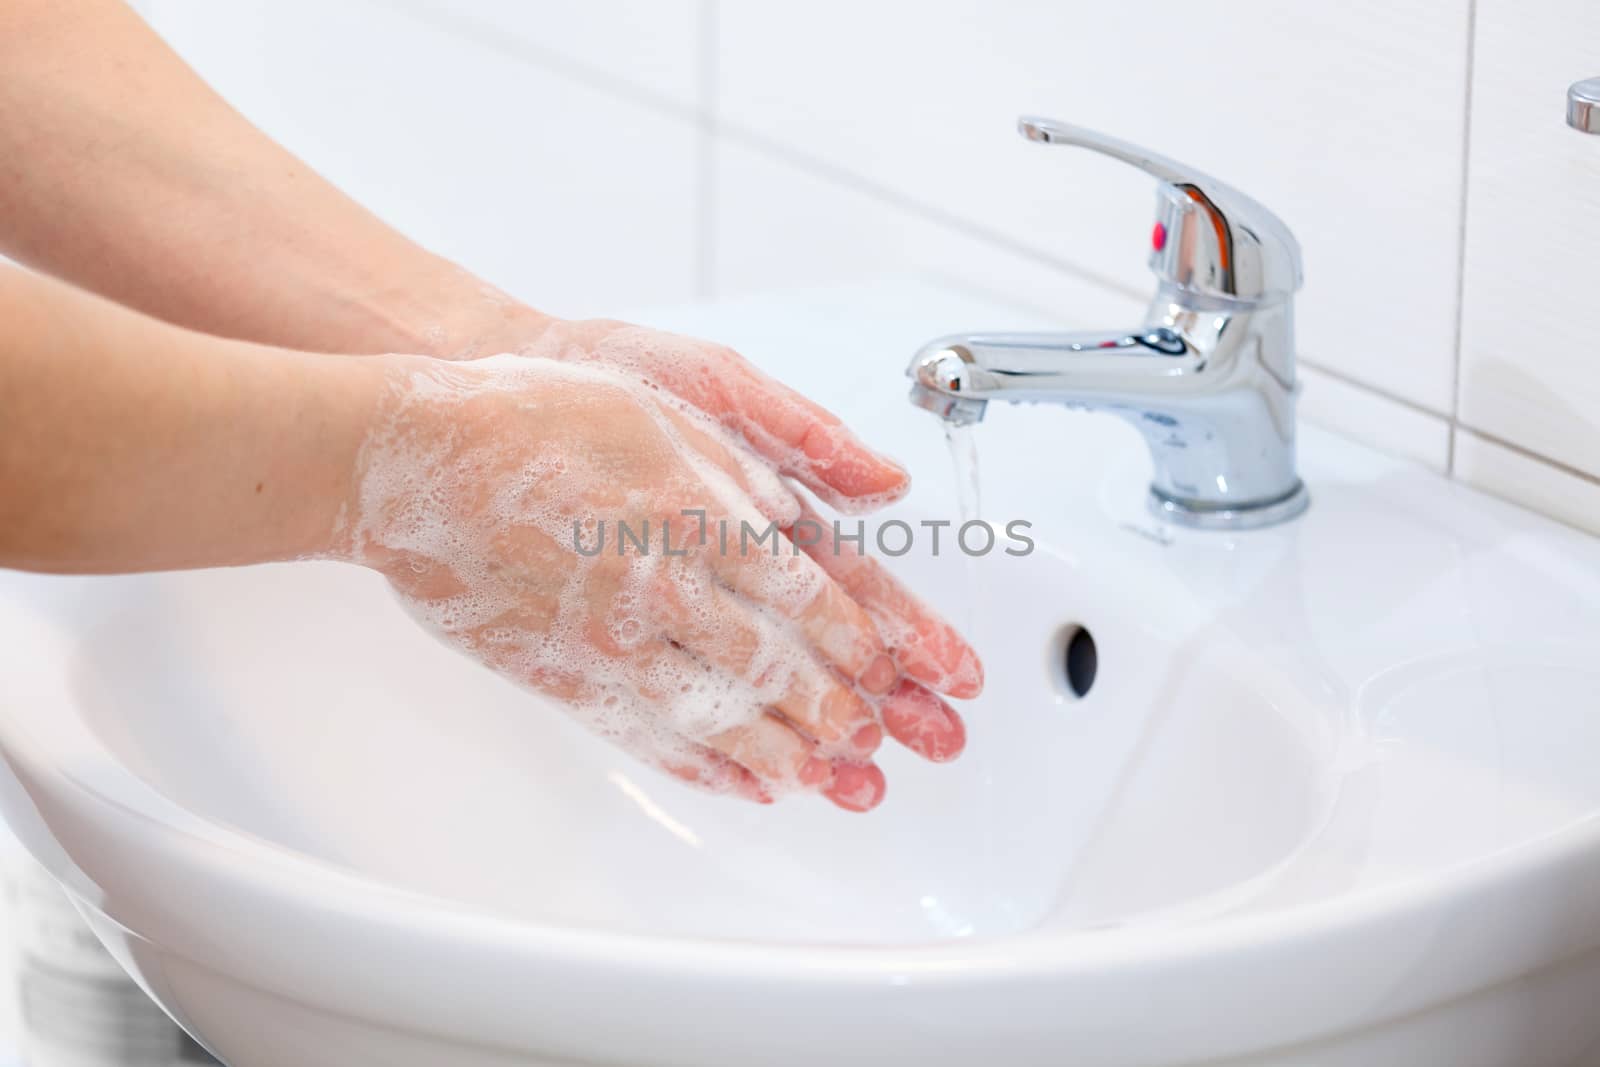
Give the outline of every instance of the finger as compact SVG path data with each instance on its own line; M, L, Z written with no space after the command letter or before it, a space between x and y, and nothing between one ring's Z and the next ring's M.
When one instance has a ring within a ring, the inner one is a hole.
M779 792L799 790L816 791L832 784L834 775L831 762L817 752L815 744L776 718L764 714L748 723L726 729L705 739L705 744L750 771L767 789Z
M853 756L859 758L870 757L882 743L884 732L874 708L852 688L843 684L834 672L819 664L808 653L803 664L788 673L771 705L806 735L819 742L832 754Z
M976 697L983 688L983 669L978 655L958 631L901 584L881 563L863 554L855 544L845 545L836 538L834 525L802 502L802 516L790 533L792 541L873 619L901 672L933 690L960 698Z
M771 803L777 793L794 790L819 791L847 810L864 811L875 805L885 792L881 770L867 761L831 761L814 743L783 721L753 706L749 721L715 730L702 743L684 740L666 749L647 749L644 758L697 788L731 793L762 803ZM635 650L634 694L649 705L668 705L676 696L703 705L706 696L723 688L709 677L715 668L665 641L651 640ZM588 683L576 675L564 674L560 677L522 678L561 699L577 702L581 718L582 706L593 694ZM711 713L711 721L726 721L726 710Z
M788 788L818 792L846 810L864 812L878 806L887 790L882 770L871 762L829 761L816 752L815 747L779 721L769 716L748 725L734 728L710 739L707 743L754 773L769 788Z
M750 771L713 749L685 741L683 751L663 756L652 761L656 766L697 789L714 794L736 796L761 804L772 804L775 798Z
M665 721L666 728L677 732L677 737L664 742L650 739L657 729L645 729L640 744L649 760L680 779L703 789L735 792L769 804L777 793L797 789L815 790L832 781L831 764L816 753L814 745L739 691L730 692L722 673L665 640L653 639L643 643L629 659L631 679L627 687L640 702L639 712ZM620 731L614 728L601 731L628 748L637 747L628 741L638 723L630 723Z
M742 446L728 439L726 431L703 416L696 418L684 412L663 408L674 429L697 456L707 460L749 498L763 517L781 526L791 525L800 513L801 503L775 470L766 462L752 455ZM733 506L733 500L722 501L724 509Z
M861 758L870 756L882 742L883 732L873 707L773 621L758 614L737 595L713 581L679 577L658 598L668 613L666 636L696 656L749 686L752 699L774 707L807 736L823 744L830 752Z
M903 497L910 487L910 476L899 464L869 448L833 414L785 386L747 367L741 358L729 352L728 358L740 364L745 372L718 379L723 388L723 423L738 432L753 448L842 512L859 513L874 510Z
M886 781L880 768L871 763L835 763L833 782L823 789L823 794L843 809L856 812L866 812L880 804L886 792Z
M841 511L861 512L902 497L910 485L908 474L896 463L866 446L833 414L757 370L732 350L700 341L636 327L614 330L599 343L599 357L627 366L701 410L741 436L756 451Z
M817 654L828 664L871 695L887 693L899 674L872 618L814 560L795 551L787 539L774 535L769 549L743 537L743 531L733 519L723 519L731 533L724 547L720 533L724 526L717 524L718 544L708 545L701 557L722 583L779 618L795 623Z
M756 695L735 690L730 693L716 681L716 669L672 644L652 642L645 675L654 681L640 685L641 695L665 703L682 695L698 706L706 703L708 695L718 694L724 707L711 713L699 723L680 721L678 725L686 737L732 761L753 775L763 791L772 796L791 791L825 792L835 784L835 763L819 750L817 744L774 715L763 710ZM858 799L870 793L857 782L863 772L856 768L845 775L847 797ZM748 705L749 712L727 726L730 711ZM860 761L852 761L850 767L872 766Z
M625 648L617 644L604 624L591 625L585 637L589 646L604 655L604 664L585 671L530 667L511 645L509 655L501 655L493 642L479 644L479 654L486 664L517 681L566 704L581 723L655 767L705 791L734 793L756 801L770 803L772 799L750 773L714 750L682 736L685 730L715 729L727 722L727 715L705 710L724 694L727 685L712 674L713 669L661 638L649 638ZM504 617L496 621L500 630L526 624ZM756 706L748 715L766 714Z
M881 701L880 710L884 724L890 735L912 751L933 762L948 762L961 754L966 744L966 729L960 716L935 694L910 680L902 680L895 690Z
M879 804L887 788L881 769L866 759L830 759L815 742L775 715L763 714L756 718L718 731L703 739L705 746L721 754L751 773L768 796L790 791L820 792L842 808L862 813ZM691 658L685 650L672 650L681 657Z

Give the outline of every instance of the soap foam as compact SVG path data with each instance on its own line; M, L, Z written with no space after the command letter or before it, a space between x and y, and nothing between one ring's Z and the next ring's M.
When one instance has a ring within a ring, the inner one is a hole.
M663 385L698 409L719 411L722 428L741 438L785 474L797 478L837 511L853 515L875 511L902 498L909 486L874 494L844 495L831 486L853 464L865 464L853 435L841 422L819 422L815 409L788 389L758 387L762 374L730 350L696 339L614 321L594 320L554 325L522 350L524 355L605 366L658 387ZM806 427L800 445L785 440L769 428L775 425ZM761 411L751 411L748 404L724 402L725 397L742 392L760 396Z
M462 363L411 362L392 372L377 427L361 450L357 490L343 531L344 555L386 573L410 614L441 639L518 683L557 698L593 731L657 766L702 767L701 785L728 788L733 780L706 764L700 746L731 729L752 724L798 680L815 674L819 667L791 619L816 597L828 579L807 559L764 560L751 593L781 610L747 603L753 650L740 676L712 667L671 640L686 629L715 633L727 625L727 594L706 570L704 552L717 550L715 533L697 555L682 508L698 507L734 525L729 553L738 553L738 522L764 527L768 520L735 478L690 443L689 433L702 433L726 446L753 492L792 523L800 505L771 468L744 455L721 427L680 401L602 367L510 354ZM615 522L658 531L671 519L674 551L689 543L690 557L616 550ZM592 558L573 550L574 523L594 531L605 521L605 549ZM774 791L799 788L793 776L767 785Z

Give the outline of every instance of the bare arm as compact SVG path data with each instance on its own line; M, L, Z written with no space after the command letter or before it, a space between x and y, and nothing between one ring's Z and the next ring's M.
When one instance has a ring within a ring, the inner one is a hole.
M223 340L163 323L9 266L0 272L0 566L70 573L230 565L313 556L359 563L382 573L441 637L513 680L559 699L599 730L682 779L761 801L788 790L821 794L854 811L876 806L885 782L871 759L885 727L931 760L952 757L964 736L959 718L928 687L970 696L981 682L975 658L950 628L854 563L721 550L683 535L671 568L647 554L580 553L573 516L663 530L687 508L740 520L759 512L793 523L800 509L770 468L723 444L710 420L622 373L550 359L512 357L455 364L409 356L335 357ZM897 664L879 629L932 626Z
M461 359L509 351L600 363L672 391L744 438L746 444L834 504L853 510L895 498L907 489L907 473L868 448L823 409L762 374L726 347L607 322L563 323L508 299L459 268L412 243L312 172L219 99L121 0L0 0L0 252L167 321L202 331L275 345L337 353L407 352Z
M673 743L645 754L683 777L764 799L776 787L824 792L846 807L871 808L882 795L882 775L866 760L881 734L859 695L875 701L888 732L933 760L960 750L962 725L934 691L970 697L982 683L976 657L956 633L868 561L818 559L806 596L791 604L686 604L671 594L650 600L656 637L641 647L598 648L604 669L576 678L534 655L567 626L588 636L609 586L600 574L592 610L569 619L547 580L576 565L559 529L535 530L541 512L485 513L485 502L523 499L505 483L452 478L454 450L472 446L460 469L499 474L527 491L525 471L623 452L614 468L540 484L582 514L608 515L609 493L627 476L658 492L661 516L715 495L696 480L710 461L736 480L763 477L704 425L686 433L676 420L706 414L788 475L838 506L861 511L905 492L906 472L860 443L837 419L717 345L611 322L562 323L511 301L395 232L272 143L211 92L120 0L0 0L0 252L165 321L161 323L47 280L0 267L0 566L86 572L205 566L327 555L383 571L418 607L439 606L441 625L484 624L452 636L492 666L581 708L611 694L592 690L597 678L656 704L643 678L686 649L721 691L743 693L747 715L717 731L690 716L667 731ZM791 692L748 691L747 662L725 660L773 625L795 660ZM739 593L746 562L709 558L692 563L717 575L684 588ZM409 357L340 358L297 352L412 353L457 358L511 351L530 358L455 366ZM463 619L452 607L469 591L468 603L498 605L492 619ZM481 653L481 640L510 636L514 656L495 663ZM907 636L886 671L879 631ZM788 700L803 730L759 713ZM647 385L674 395L687 409L656 401ZM418 519L391 526L371 516Z
M375 362L313 355L215 338L166 325L19 269L0 266L0 521L0 566L60 572L110 572L232 564L291 558L326 551L341 507L349 497L351 473L375 400Z
M167 321L209 333L317 351L365 353L400 351L452 356L490 332L530 332L544 317L504 299L467 273L413 243L332 186L245 120L203 82L122 0L0 0L0 253Z

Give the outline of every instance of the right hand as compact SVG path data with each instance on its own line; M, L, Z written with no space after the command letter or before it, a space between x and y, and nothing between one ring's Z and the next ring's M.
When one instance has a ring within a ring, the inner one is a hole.
M976 675L952 680L924 655L896 663L878 630L894 607L947 654L976 668L976 658L958 636L863 561L833 564L794 551L789 541L741 544L742 523L761 534L770 521L787 528L801 515L801 504L774 472L702 414L640 381L596 367L510 356L454 364L391 356L378 424L362 450L356 490L340 553L385 573L415 615L453 645L514 680L563 701L595 732L697 786L764 801L789 791L817 792L852 810L869 810L884 796L883 774L870 758L883 738L881 722L929 758L948 759L960 750L960 719L922 681L972 696ZM647 540L647 549L619 541L619 523ZM872 593L878 623L847 590Z

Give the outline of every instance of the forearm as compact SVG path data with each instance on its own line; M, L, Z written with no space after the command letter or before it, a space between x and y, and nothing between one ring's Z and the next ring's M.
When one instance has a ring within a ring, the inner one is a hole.
M327 552L350 494L353 470L379 399L384 361L314 355L219 339L175 328L14 268L0 267L0 522L0 566L58 572L115 572L237 564L293 558Z
M0 0L0 253L167 321L218 335L316 351L367 353L397 351L458 356L514 318L504 333L524 333L539 317L499 295L465 272L414 244L325 181L246 121L197 77L122 0Z

